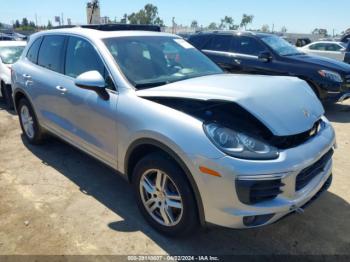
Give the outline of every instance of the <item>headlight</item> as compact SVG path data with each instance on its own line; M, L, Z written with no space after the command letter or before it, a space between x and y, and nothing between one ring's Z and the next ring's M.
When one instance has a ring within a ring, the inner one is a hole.
M258 160L263 160L276 159L279 154L278 149L265 143L265 142L249 136L240 132L235 131L215 123L209 123L204 125L205 132L212 142L222 151L231 156L243 159Z
M326 70L321 70L317 72L323 77L335 82L339 82L339 83L343 82L343 80L341 76L337 73L332 71Z

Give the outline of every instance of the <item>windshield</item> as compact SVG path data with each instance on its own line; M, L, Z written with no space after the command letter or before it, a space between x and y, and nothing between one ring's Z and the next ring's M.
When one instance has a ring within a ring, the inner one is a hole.
M298 51L298 49L285 40L279 37L275 36L268 36L262 38L262 41L275 51L275 52L281 56L289 56L303 54L302 52Z
M187 79L197 77L214 74L219 74L224 72L208 58L184 40L179 38L168 37L140 36L138 37L121 37L105 39L104 42L124 74L131 83L138 89L149 88Z
M1 59L4 64L14 64L20 57L24 49L24 46L12 46L10 47L0 47L0 55Z

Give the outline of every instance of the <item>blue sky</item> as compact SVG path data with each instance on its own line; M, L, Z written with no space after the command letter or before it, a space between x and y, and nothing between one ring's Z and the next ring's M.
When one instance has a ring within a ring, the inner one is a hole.
M288 32L294 32L309 33L316 27L328 29L330 33L335 29L336 34L350 27L350 0L334 0L330 1L316 0L201 0L127 0L101 0L101 15L119 19L125 13L130 13L139 10L147 3L151 3L158 6L160 15L167 25L171 25L171 20L174 15L178 24L190 24L194 18L202 25L207 25L212 22L219 22L223 16L228 15L234 18L236 23L239 22L243 13L252 14L255 16L254 22L251 27L260 29L263 24L275 25L275 29L278 30L283 26L287 26ZM47 24L47 20L53 20L54 15L59 15L63 12L65 18L70 17L74 23L85 24L85 8L86 0L1 0L0 11L0 22L11 23L11 21L27 17L31 20L35 21L35 14L37 14L39 24Z

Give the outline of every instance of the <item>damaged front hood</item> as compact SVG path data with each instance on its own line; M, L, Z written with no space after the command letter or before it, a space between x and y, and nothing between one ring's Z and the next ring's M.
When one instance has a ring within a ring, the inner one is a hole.
M222 74L195 78L173 83L159 87L136 91L137 95L141 97L181 98L210 101L211 100L228 101L236 103L252 114L266 126L275 136L286 136L298 134L310 130L318 119L324 114L324 110L321 104L307 83L297 78L287 77L244 75Z

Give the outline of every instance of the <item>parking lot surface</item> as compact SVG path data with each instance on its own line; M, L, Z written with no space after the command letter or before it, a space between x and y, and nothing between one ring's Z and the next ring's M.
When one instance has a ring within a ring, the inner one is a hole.
M214 255L235 254L350 254L350 102L327 106L327 115L334 125L337 134L338 146L334 159L334 181L329 191L324 194L301 215L293 215L275 224L260 229L236 230L214 227L200 231L196 235L183 239L168 239L153 231L145 222L138 211L130 185L111 170L90 157L59 140L52 138L44 146L33 146L26 144L21 135L17 117L14 113L4 110L4 104L0 103L0 254L78 254L91 255L129 254L158 255L164 254L177 255L184 254L197 255L210 254Z

